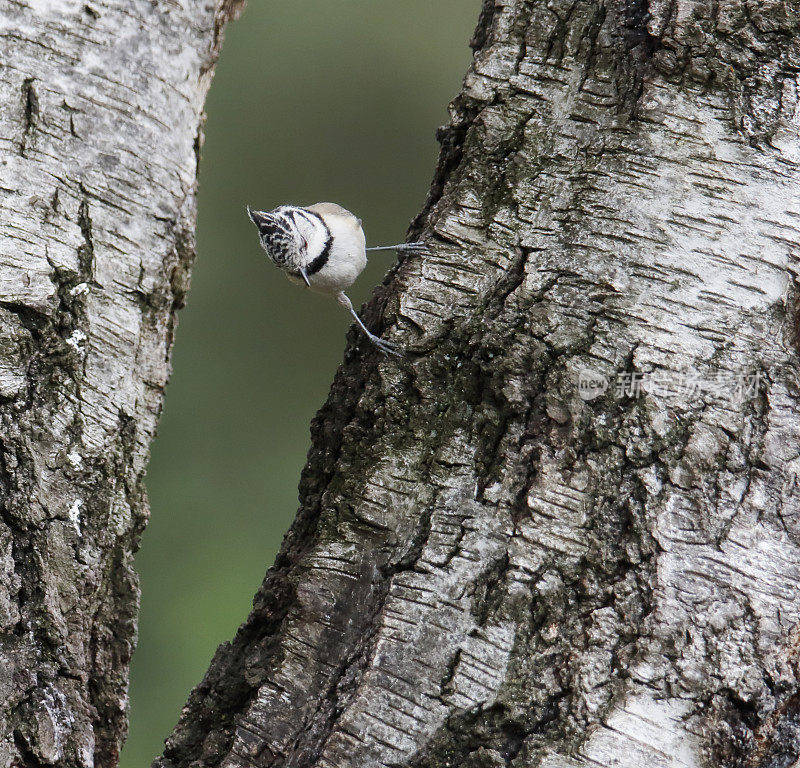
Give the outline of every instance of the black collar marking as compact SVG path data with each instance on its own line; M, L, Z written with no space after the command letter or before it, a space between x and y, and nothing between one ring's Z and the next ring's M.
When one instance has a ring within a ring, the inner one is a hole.
M326 242L323 250L320 255L315 258L308 266L306 270L306 275L313 275L319 272L325 266L329 259L333 241L333 237L321 216L313 212L309 211L308 213L316 217L325 229L327 236Z

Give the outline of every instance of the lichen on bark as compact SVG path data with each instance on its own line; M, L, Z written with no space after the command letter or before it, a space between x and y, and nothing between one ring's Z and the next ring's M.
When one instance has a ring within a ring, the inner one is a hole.
M0 387L0 766L114 766L126 731L128 662L135 642L138 587L131 560L149 512L142 477L169 373L175 311L183 301L193 249L197 149L204 100L218 52L222 24L236 10L231 3L105 2L101 4L10 0L0 6Z
M220 648L156 764L159 768L285 766L350 767L378 765L569 768L598 765L744 768L788 765L798 757L796 627L800 618L800 572L796 226L800 217L797 91L798 20L792 3L574 0L485 0L473 44L475 57L440 138L443 150L427 202L411 231L429 243L429 254L400 260L366 310L409 350L406 361L382 360L353 341L312 429L312 447L301 481L299 514L237 637ZM587 376L608 386L587 398L579 385Z

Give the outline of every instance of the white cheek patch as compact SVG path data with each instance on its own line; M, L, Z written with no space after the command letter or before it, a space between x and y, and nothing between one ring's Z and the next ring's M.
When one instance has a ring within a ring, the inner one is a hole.
M303 210L294 210L291 215L300 239L300 245L305 252L306 257L310 263L325 251L329 233L324 223L318 216Z
M317 258L325 250L328 238L328 232L320 227L315 227L313 232L308 236L306 237L307 243L307 252L310 259Z

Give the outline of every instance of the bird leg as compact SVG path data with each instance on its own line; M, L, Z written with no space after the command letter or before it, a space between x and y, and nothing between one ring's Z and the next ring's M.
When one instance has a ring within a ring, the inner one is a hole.
M350 312L360 327L372 343L386 355L391 354L402 358L402 353L396 349L394 345L370 332L356 313L349 298L341 291L336 297L337 302Z
M393 250L402 253L423 253L427 250L424 242L412 242L410 243L404 243L387 246L382 246L366 248L366 251L389 251Z

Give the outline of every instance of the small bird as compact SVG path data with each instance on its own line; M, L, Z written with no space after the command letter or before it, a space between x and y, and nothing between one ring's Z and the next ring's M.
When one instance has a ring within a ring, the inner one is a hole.
M367 248L361 220L344 208L334 203L323 202L306 207L282 205L269 212L259 211L247 207L248 215L259 231L260 242L269 259L285 272L290 281L300 285L304 284L313 291L334 297L340 305L347 309L373 344L385 354L402 355L394 345L370 332L358 316L344 291L350 287L367 264L367 251L422 252L425 244L417 242Z

